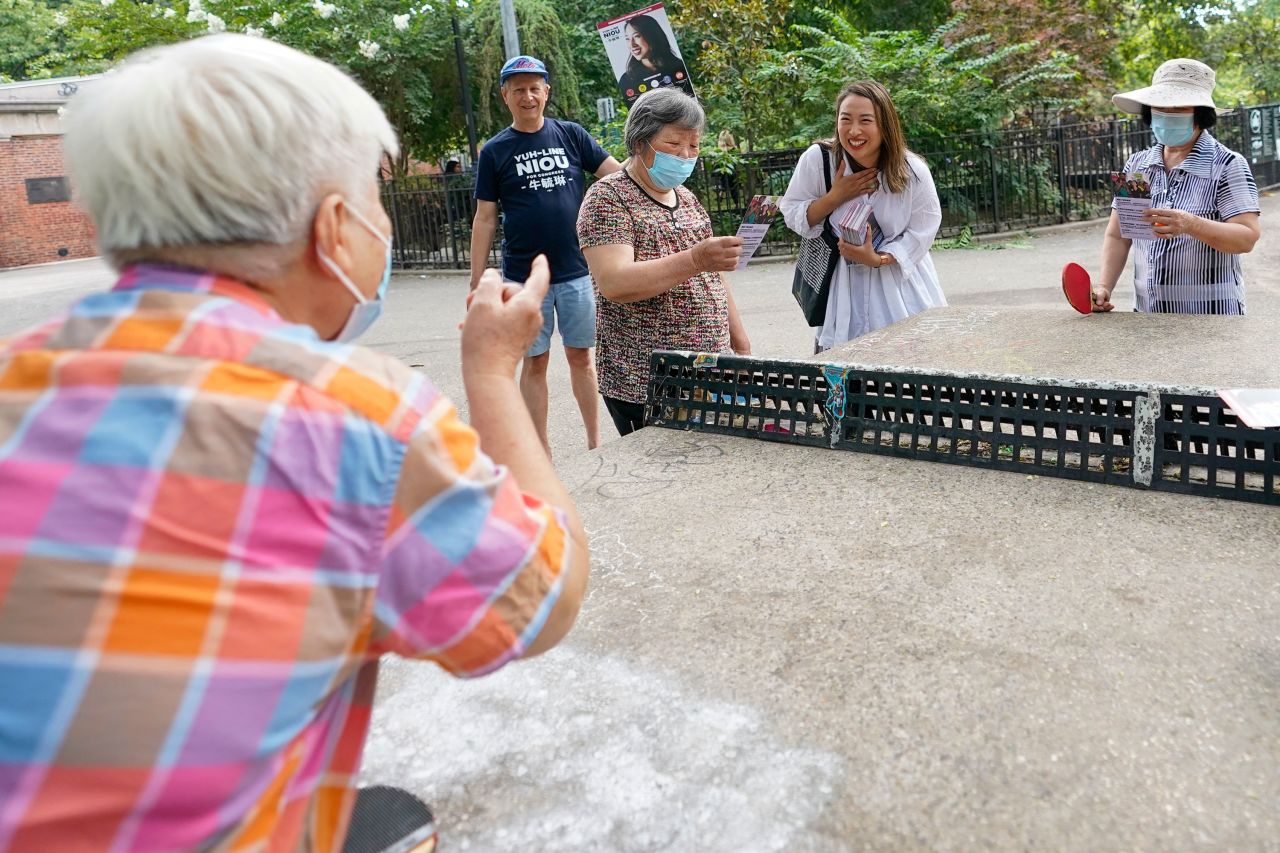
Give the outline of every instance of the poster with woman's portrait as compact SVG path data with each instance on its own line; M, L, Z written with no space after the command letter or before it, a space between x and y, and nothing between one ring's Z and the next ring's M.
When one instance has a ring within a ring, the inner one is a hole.
M677 86L691 96L695 94L663 5L660 3L599 24L598 29L618 80L619 90L622 99L629 107L642 94L650 89L668 86Z

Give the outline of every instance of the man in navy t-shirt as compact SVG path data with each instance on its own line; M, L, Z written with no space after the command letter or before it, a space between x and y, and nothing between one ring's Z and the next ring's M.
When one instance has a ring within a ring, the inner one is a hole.
M484 270L495 233L500 204L503 220L503 276L507 281L524 282L534 256L545 253L550 265L552 285L543 303L543 329L524 359L520 380L522 394L548 455L547 424L548 396L547 373L551 335L558 317L573 389L586 428L588 449L599 444L597 382L592 350L595 344L595 308L592 282L577 240L576 223L585 188L584 170L601 177L621 169L619 164L579 124L543 117L550 87L544 63L529 56L518 56L508 60L500 72L500 91L514 122L486 143L478 159L471 255L471 287L474 291Z

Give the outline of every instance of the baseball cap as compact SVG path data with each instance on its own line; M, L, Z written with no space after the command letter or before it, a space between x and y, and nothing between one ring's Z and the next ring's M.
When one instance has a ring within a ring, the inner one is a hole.
M527 73L539 74L545 79L549 80L545 64L540 60L527 55L521 55L509 59L502 67L500 74L500 84L505 82L509 77L516 74Z

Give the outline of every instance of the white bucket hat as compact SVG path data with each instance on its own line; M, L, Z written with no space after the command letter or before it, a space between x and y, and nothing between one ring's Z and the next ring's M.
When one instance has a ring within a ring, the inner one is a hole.
M1151 86L1112 96L1113 103L1120 109L1131 114L1140 114L1144 105L1156 108L1199 106L1216 108L1211 95L1216 83L1215 71L1205 64L1194 59L1180 58L1164 62L1154 73Z

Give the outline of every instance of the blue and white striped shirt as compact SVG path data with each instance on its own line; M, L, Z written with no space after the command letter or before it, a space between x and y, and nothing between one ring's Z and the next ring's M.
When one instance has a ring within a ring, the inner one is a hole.
M1219 251L1188 235L1134 242L1135 309L1145 312L1205 314L1245 314L1244 283L1240 256ZM1260 212L1258 190L1245 158L1222 145L1204 130L1186 158L1178 167L1168 171L1163 162L1164 145L1158 144L1130 156L1124 171L1144 173L1150 181L1153 207L1183 210L1212 221L1224 221L1243 213Z

